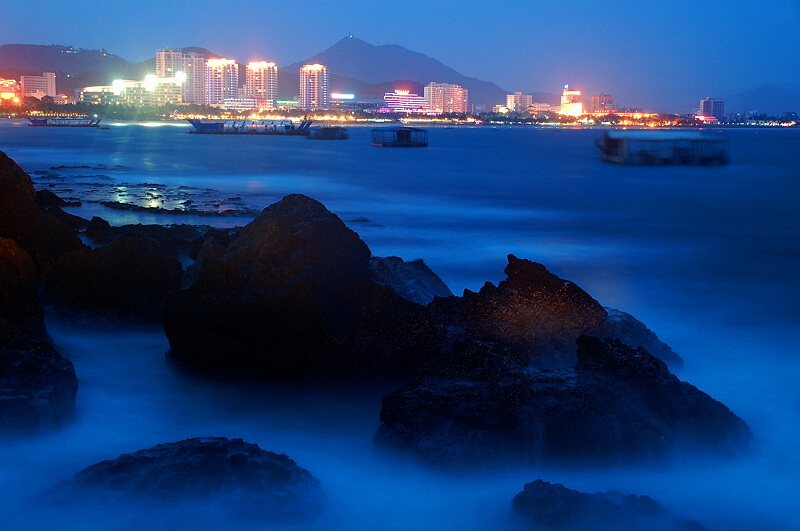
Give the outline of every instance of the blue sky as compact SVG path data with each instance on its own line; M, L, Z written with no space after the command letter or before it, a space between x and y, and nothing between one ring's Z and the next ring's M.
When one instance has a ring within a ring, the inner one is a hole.
M350 33L372 44L398 44L437 59L467 75L496 82L504 88L529 92L558 92L565 82L587 93L609 92L623 105L648 107L654 110L687 110L704 96L723 97L767 84L800 90L800 0L752 1L737 0L601 1L582 0L501 2L461 0L375 2L371 1L304 1L284 2L241 0L236 2L140 0L133 2L72 1L39 5L28 2L4 2L0 12L0 43L60 44L86 48L104 48L133 62L153 57L158 47L198 45L237 60L266 59L285 65L310 57Z

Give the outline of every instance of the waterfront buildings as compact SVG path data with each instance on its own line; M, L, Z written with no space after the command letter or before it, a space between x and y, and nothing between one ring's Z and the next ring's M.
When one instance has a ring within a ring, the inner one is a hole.
M245 92L247 97L257 100L269 100L272 106L277 99L277 77L278 73L276 64L273 62L259 61L261 62L250 62L246 67L246 79Z
M34 96L40 98L44 96L56 97L56 91L55 72L44 72L42 76L38 76L22 75L20 81L22 96Z
M542 112L552 112L552 107L549 103L533 102L529 108L529 113L536 114Z
M431 111L439 113L458 113L465 114L468 109L468 91L462 87L455 84L441 83L430 82L424 89L424 96L427 101Z
M177 80L181 83L180 98L179 102L199 104L205 103L206 70L205 65L205 59L203 55L195 52L184 53L182 49L164 48L156 51L156 71L155 76L159 79Z
M157 50L156 55L156 76L159 78L173 78L180 72L184 72L183 57L183 51L179 49L166 48Z
M206 60L206 80L205 103L209 105L219 106L223 105L226 99L234 99L239 97L239 87L238 76L239 66L236 61L223 58Z
M570 89L568 84L565 84L561 99L561 104L559 114L564 115L577 117L583 115L583 105L580 100L581 94L580 90Z
M299 94L299 108L306 109L326 109L329 105L329 87L328 70L324 65L318 64L309 64L303 66L300 71L299 78L300 91Z
M428 99L417 94L413 94L407 89L397 89L391 93L385 93L384 97L384 101L386 105L386 112L397 113L422 113L427 114L431 113L431 109Z
M509 112L526 112L531 106L533 104L532 95L528 94L524 94L521 92L515 92L515 93L507 95L506 107Z
M613 98L611 95L601 93L601 94L592 96L592 112L612 112L617 109L614 109Z
M707 97L700 101L700 105L699 116L706 117L712 117L721 122L724 118L724 100Z

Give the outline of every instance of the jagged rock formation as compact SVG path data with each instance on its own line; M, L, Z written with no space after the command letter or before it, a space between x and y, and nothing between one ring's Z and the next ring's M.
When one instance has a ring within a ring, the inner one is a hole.
M567 488L561 484L554 484L539 480L525 484L523 490L512 499L512 509L532 525L549 529L562 530L609 531L620 530L639 531L700 531L705 528L696 521L680 519L657 502L647 496L630 495L626 496L618 492L609 492L592 494L584 493Z
M502 462L585 462L598 463L662 461L679 449L728 455L745 449L751 436L748 427L725 406L670 373L665 364L642 349L634 350L615 340L602 341L585 336L578 339L577 366L555 371L530 369L525 357L512 348L486 342L459 343L446 355L425 365L408 386L384 397L380 425L375 438L376 445L407 452L428 463L441 466L456 466Z
M662 342L646 325L629 314L616 309L605 308L608 315L600 329L593 334L597 338L603 339L608 337L618 339L623 343L634 348L641 347L673 368L681 368L684 364L682 358L675 353L670 346Z
M302 521L314 517L322 508L323 494L318 480L287 456L264 450L241 439L229 439L221 437L201 437L159 445L95 464L75 474L73 478L57 485L52 494L56 500L66 503L79 503L86 498L116 505L157 503L168 507L187 502L199 503L193 509L201 514L207 505L233 517L248 517L265 523ZM154 511L153 521L158 521L158 511Z
M370 261L370 278L377 284L391 287L396 293L407 300L423 305L427 305L436 297L449 297L453 294L443 281L420 259L412 260L407 262L396 256L384 257L371 256Z

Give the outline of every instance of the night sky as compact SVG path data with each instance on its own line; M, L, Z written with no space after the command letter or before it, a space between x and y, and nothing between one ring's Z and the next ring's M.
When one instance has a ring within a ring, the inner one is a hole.
M587 0L496 2L477 0L445 1L305 1L283 2L243 0L238 2L139 0L132 2L71 1L46 4L4 1L0 13L0 44L56 44L105 49L135 63L153 57L157 48L199 46L242 62L260 58L285 65L313 56L350 33L372 44L397 44L437 59L464 74L495 82L510 91L559 93L565 82L589 94L611 93L619 104L659 110L686 110L704 96L722 97L766 85L800 90L800 0L751 0L593 1Z

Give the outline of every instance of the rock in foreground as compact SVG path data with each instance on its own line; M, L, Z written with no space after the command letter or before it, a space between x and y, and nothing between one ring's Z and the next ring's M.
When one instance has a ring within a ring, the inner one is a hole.
M206 239L194 265L187 270L180 290L172 293L164 302L164 328L170 343L172 359L190 367L240 375L261 376L387 372L414 365L430 351L438 352L436 329L425 321L422 307L401 298L389 288L371 282L369 268L370 251L364 242L338 218L317 201L301 195L290 195L267 208L225 247L212 238Z
M322 492L318 480L288 457L260 449L257 445L234 439L218 437L206 437L159 445L95 464L79 472L70 480L60 483L55 490L56 499L67 502L93 498L96 503L157 503L168 507L184 503L197 504L195 510L201 513L213 507L215 512L268 522L305 520L316 515L322 506Z
M59 355L47 341L41 304L37 292L36 268L31 257L12 240L0 238L0 327L0 436L36 433L43 429L55 426L72 417L78 384L74 369L70 361Z
M745 449L751 436L747 426L725 406L670 373L665 364L641 349L634 350L615 340L602 341L585 336L578 339L577 367L554 371L530 369L524 356L508 347L486 342L458 343L449 354L424 366L408 386L384 397L380 415L381 423L375 438L376 445L406 452L431 465L450 466L519 462L605 463L662 461L679 449L728 455Z
M697 522L680 519L649 497L632 495L628 496L615 492L591 494L579 492L568 488L561 484L553 484L539 480L525 485L523 491L516 495L512 501L513 510L524 517L529 523L549 529L565 530L605 531L624 530L628 531L647 530L701 531L704 527Z

